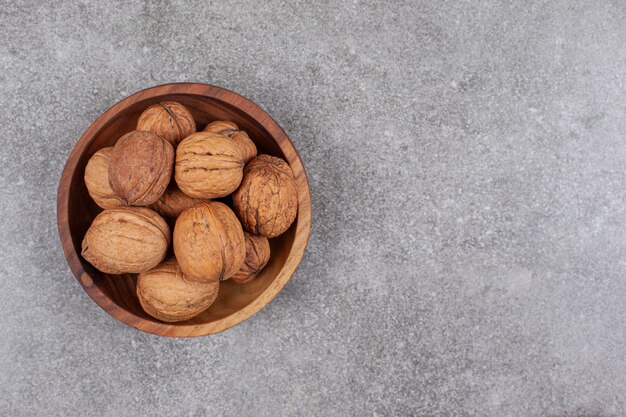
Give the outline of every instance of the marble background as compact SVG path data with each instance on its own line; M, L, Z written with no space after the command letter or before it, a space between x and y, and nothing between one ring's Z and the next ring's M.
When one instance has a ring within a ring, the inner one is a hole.
M72 1L0 1L0 90L2 97L0 163L0 416L281 416L285 415L345 416L626 416L626 4L622 1L335 1ZM173 340L141 333L114 320L90 300L69 272L56 231L56 190L64 162L82 132L109 106L139 89L174 81L205 82L229 88L253 100L275 117L292 138L308 170L314 213L311 240L300 269L273 303L249 320L219 335L189 340Z

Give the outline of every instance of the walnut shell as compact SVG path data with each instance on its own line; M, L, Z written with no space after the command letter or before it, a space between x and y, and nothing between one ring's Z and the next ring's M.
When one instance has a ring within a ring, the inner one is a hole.
M244 163L242 159L240 149L234 140L225 136L204 132L200 132L191 135L182 141L177 148L175 168L175 180L179 188L190 197L202 199L209 199L223 197L233 192L239 185L243 176Z
M122 207L125 206L110 186L108 176L108 169L111 156L113 151L113 147L108 147L99 150L91 157L87 164L85 169L84 180L89 194L98 206L105 209L109 208Z
M238 126L234 122L226 121L214 121L205 127L203 131L227 136L235 140L239 146L244 163L248 163L253 158L257 155L257 150L256 146L245 131L239 130Z
M233 122L229 121L215 121L208 124L203 130L203 131L207 132L214 133L226 136L230 136L235 133L240 131L237 124Z
M192 198L185 194L177 187L175 183L171 183L159 200L149 207L165 218L175 219L185 210L192 207L196 204L205 200Z
M142 131L133 131L121 137L115 145L109 167L109 180L111 187L126 205L145 206L156 202L166 189L170 181L174 159L174 148L170 143L153 133Z
M148 107L140 116L137 125L137 130L144 131L149 131L156 134L169 142L175 146L186 137L196 132L196 124L190 111L178 102L166 101Z
M173 236L175 255L183 272L188 279L206 282L216 281L228 279L240 269L245 259L245 247L243 231L241 225L230 208L221 202L204 202L182 212L176 221Z
M105 210L96 217L85 235L82 244L82 256L96 268L102 272L112 274L135 273L143 272L159 264L165 257L170 241L170 229L164 220L155 212L147 208L131 207L126 207Z
M217 298L219 287L219 282L204 283L186 280L175 258L170 258L148 271L139 274L136 289L139 302L146 313L160 320L167 322L174 322L186 320L196 316L208 308Z
M292 170L286 162L279 158L267 155L259 155L247 164L244 171L244 177L240 186L233 195L233 201L234 209L244 228L251 233L271 238L279 235L285 232L295 220L298 206L297 190Z
M238 284L243 284L248 282L255 278L268 262L270 257L270 247L268 239L262 236L257 236L244 232L245 242L245 260L240 270L231 277L230 280Z

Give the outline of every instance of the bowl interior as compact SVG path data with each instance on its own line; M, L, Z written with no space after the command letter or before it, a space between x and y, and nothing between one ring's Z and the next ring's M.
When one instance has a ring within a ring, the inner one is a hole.
M168 100L180 102L190 110L197 124L197 130L201 131L209 122L216 120L229 120L238 124L240 128L246 131L255 143L259 152L286 158L277 142L261 123L245 112L220 99L194 94L165 94L133 102L100 124L78 158L70 183L68 194L68 224L74 250L80 255L82 239L95 216L102 211L89 196L83 179L85 167L91 156L101 148L114 145L118 138L135 129L138 118L142 111L152 104ZM148 321L162 327L203 325L221 320L247 307L262 294L273 282L287 261L293 244L300 215L287 232L276 238L270 239L271 253L270 261L257 278L243 285L238 285L226 280L221 284L218 297L212 306L200 315L188 321L176 323L163 323L146 314L141 307L137 298L135 289L137 276L133 274L115 276L102 273L93 267L79 255L78 259L91 280L88 284L97 287L105 298L116 307L128 313L130 324L135 326L138 321ZM230 205L230 197L222 200ZM81 278L83 285L85 279Z

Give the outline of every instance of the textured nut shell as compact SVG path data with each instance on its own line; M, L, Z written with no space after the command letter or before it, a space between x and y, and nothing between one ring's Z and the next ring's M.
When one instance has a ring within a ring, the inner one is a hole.
M285 232L295 220L298 206L297 191L292 171L288 164L280 158L267 155L261 155L251 160L244 170L244 177L240 186L233 195L233 203L235 211L245 229L251 233L271 238L279 235Z
M240 269L245 259L245 247L243 231L241 225L229 207L219 202L204 202L184 211L177 219L173 234L174 252L181 268L185 274L186 278L199 281L208 282L228 279Z
M156 134L169 142L175 146L186 137L196 132L196 125L192 115L189 110L179 103L171 101L166 101L148 107L140 116L137 125L137 130L145 131L149 131Z
M92 156L86 165L84 179L89 194L98 206L105 209L119 207L125 206L110 186L108 176L108 169L111 156L113 151L113 147L108 147L99 150Z
M192 135L183 140L179 145L176 152L175 175L175 180L179 188L188 196L201 199L208 199L222 197L232 193L240 184L243 174L244 163L242 159L240 150L234 140L225 136L204 132L200 132Z
M174 159L174 150L171 144L153 133L141 131L133 131L120 138L114 148L109 167L109 180L111 187L126 205L145 206L156 202L166 189L170 181Z
M242 158L245 164L248 162L257 155L257 149L255 144L249 137L245 131L241 131L234 122L226 121L214 121L205 127L203 131L222 135L230 137L236 141L240 149Z
M164 259L170 242L170 229L164 220L155 212L146 208L127 207L104 210L96 217L84 237L82 244L82 256L96 268L102 272L112 274L139 273L154 267Z
M157 212L162 216L171 219L175 219L185 210L192 207L196 204L206 200L195 199L186 195L174 184L171 184L158 201L151 205L150 208Z
M215 300L218 294L219 282L204 283L186 280L175 258L170 258L152 269L139 274L137 282L137 295L142 308L150 315L160 320L168 322L174 322L186 320L196 316L208 308Z
M244 263L239 271L230 278L230 280L238 284L243 284L248 282L255 278L266 265L270 257L270 247L268 239L262 236L257 236L244 232L246 253Z
M222 135L229 136L234 133L239 131L238 125L236 123L229 121L215 121L208 124L203 130L203 131Z

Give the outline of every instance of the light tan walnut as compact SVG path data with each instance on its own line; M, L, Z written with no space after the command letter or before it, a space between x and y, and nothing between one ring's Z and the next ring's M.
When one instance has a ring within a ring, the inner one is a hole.
M212 133L200 132L192 135L183 140L179 145L176 152L175 175L175 180L181 191L193 198L208 199L223 197L233 192L240 184L243 174L244 163L241 156L241 152L235 141L228 137Z
M240 130L235 122L225 121L214 121L206 126L203 131L227 136L235 140L240 149L243 161L247 163L258 154L256 146L245 131Z
M159 264L165 257L170 241L170 230L163 218L150 209L135 207L124 207L104 210L93 221L82 242L82 257L102 272L112 274L135 273L143 272Z
M113 147L108 147L99 150L92 156L86 165L84 179L88 192L97 205L105 209L125 206L119 198L110 186L108 176L108 169L111 156L113 151Z
M243 179L240 186L233 195L233 201L234 209L244 228L250 233L271 238L279 235L285 232L295 220L298 207L298 199L294 176L292 171L288 164L282 159L267 155L259 155L246 165Z
M205 200L192 198L185 194L172 182L160 199L149 207L154 210L162 216L169 219L175 219L185 210L192 207L196 204Z
M156 134L169 142L174 146L191 134L196 132L196 125L192 115L188 109L178 102L166 101L148 107L140 116L137 125L137 130L145 131L149 131Z
M166 322L176 322L190 319L198 315L208 308L216 300L219 289L219 282L200 283L186 279L175 258L171 258L147 271L139 274L136 288L138 298L142 307L149 315Z
M240 269L245 259L245 247L243 231L241 225L230 208L221 202L204 202L182 212L176 221L173 236L174 253L182 270L187 278L192 280L206 282L218 281L228 279Z
M270 247L268 239L262 236L257 236L244 232L246 253L244 263L239 271L230 278L230 280L238 284L243 284L248 282L255 278L266 265L270 258Z
M170 143L153 133L142 131L133 131L119 138L114 148L109 165L109 180L111 187L126 205L145 206L156 202L165 191L170 181L174 159L174 148Z

